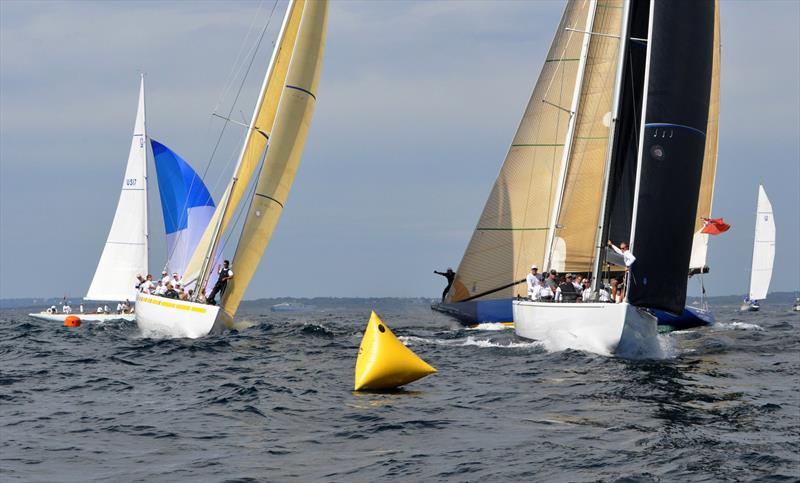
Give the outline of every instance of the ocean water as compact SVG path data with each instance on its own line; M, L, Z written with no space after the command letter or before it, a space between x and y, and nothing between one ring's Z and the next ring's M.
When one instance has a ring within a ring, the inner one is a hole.
M301 313L272 313L267 306L249 305L241 316L250 328L198 340L153 338L141 333L133 323L85 324L76 330L27 318L24 310L4 310L0 315L0 481L16 481L424 481L795 481L800 479L800 314L765 305L760 313L739 314L735 306L714 306L719 322L712 327L661 335L669 356L661 360L631 361L573 351L548 352L541 344L516 338L513 331L494 324L468 330L417 301L378 301L374 307L399 337L440 372L392 393L353 393L355 355L372 305L369 301L344 302Z

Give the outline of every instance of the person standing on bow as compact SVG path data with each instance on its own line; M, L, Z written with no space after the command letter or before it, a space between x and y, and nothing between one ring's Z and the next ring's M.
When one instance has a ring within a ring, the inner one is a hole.
M207 303L211 305L216 305L216 301L215 298L218 293L224 295L229 280L230 280L234 277L234 273L230 268L230 264L229 260L224 260L223 266L218 268L218 279L207 299Z
M452 268L448 268L445 272L439 272L434 270L434 273L444 276L448 281L447 285L443 291L442 296L442 302L444 304L445 298L451 287L453 283L455 277L455 273Z

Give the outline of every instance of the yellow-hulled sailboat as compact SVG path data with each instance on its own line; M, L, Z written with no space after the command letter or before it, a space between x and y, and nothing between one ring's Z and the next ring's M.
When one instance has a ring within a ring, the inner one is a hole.
M140 328L176 337L196 338L211 333L217 333L232 325L236 312L280 217L300 161L314 110L324 49L328 6L327 0L291 0L288 7L234 173L212 218L186 269L183 279L196 287L193 300L183 301L143 294L137 296L136 319ZM249 205L244 213L246 217L234 257L235 276L229 283L219 306L204 304L202 298L207 284L214 271L214 260L221 238L233 225L234 214L245 202ZM252 197L244 197L252 181L256 184ZM258 169L263 156L263 165Z

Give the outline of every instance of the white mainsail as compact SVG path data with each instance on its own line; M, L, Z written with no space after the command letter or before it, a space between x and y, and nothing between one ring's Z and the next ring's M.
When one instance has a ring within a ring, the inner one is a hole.
M136 296L135 283L137 274L146 274L148 265L147 196L146 137L144 87L144 76L141 80L137 113L129 156L120 195L113 222L93 279L85 299L90 300L133 300Z
M775 252L775 227L772 206L762 185L759 185L752 263L749 296L750 300L761 300L766 298L772 274L774 256Z

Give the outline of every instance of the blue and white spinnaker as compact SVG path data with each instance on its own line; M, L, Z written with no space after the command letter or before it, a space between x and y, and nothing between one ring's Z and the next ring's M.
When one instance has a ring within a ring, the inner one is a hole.
M158 183L167 241L167 255L166 271L183 273L215 210L215 204L202 180L188 163L176 153L164 145L150 138L158 179Z

